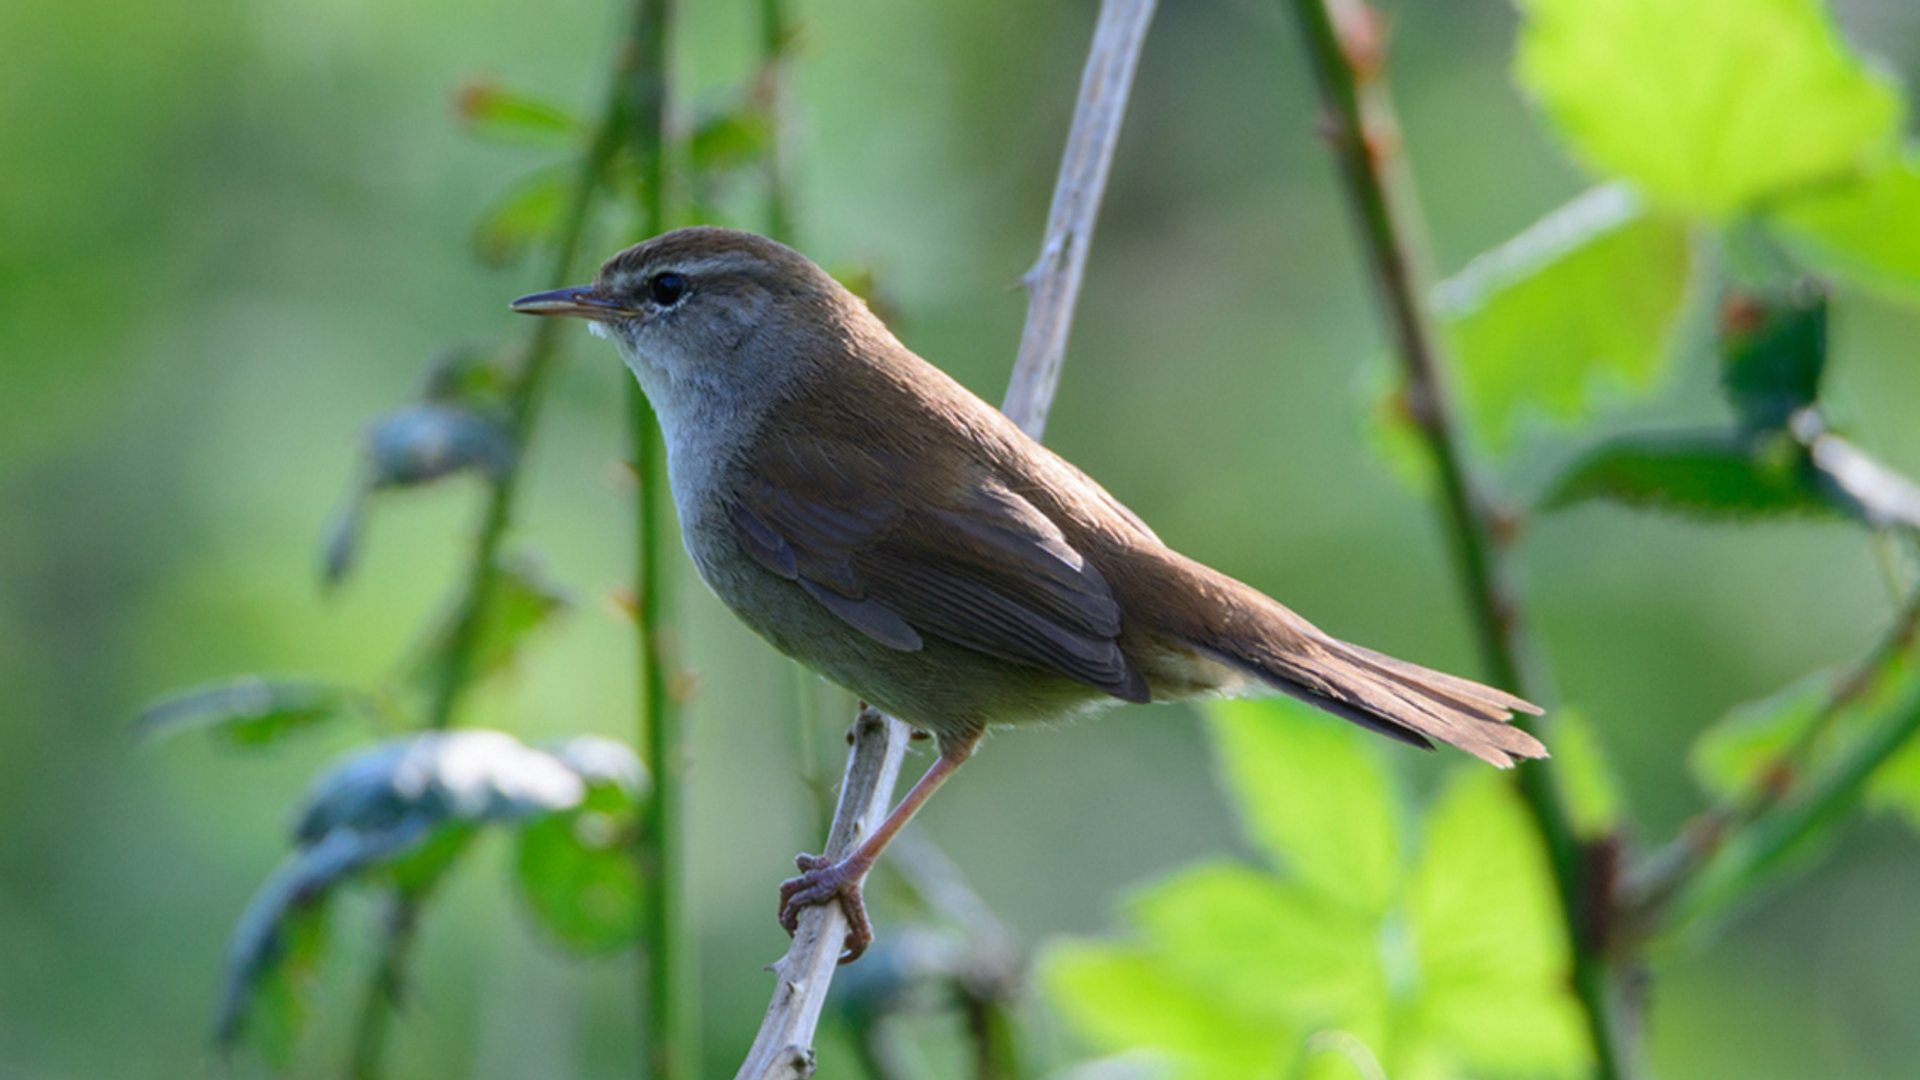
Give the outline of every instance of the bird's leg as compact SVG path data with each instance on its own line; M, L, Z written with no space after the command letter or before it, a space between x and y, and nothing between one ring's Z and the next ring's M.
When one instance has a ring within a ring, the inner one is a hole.
M841 964L857 959L873 940L872 926L866 914L862 893L863 881L879 855L941 785L970 756L980 737L976 734L962 739L941 739L940 756L876 830L844 858L835 863L822 856L802 854L795 861L802 874L781 884L779 920L790 935L797 931L799 910L805 907L837 900L849 923Z

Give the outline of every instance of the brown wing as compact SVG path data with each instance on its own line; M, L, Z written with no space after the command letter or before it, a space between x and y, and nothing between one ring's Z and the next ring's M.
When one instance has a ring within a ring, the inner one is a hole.
M1044 669L1132 702L1150 700L1145 680L1119 649L1120 609L1100 572L1070 545L1058 525L982 465L963 466L927 491L908 495L894 489L909 464L894 448L854 447L844 440L788 436L741 465L729 511L736 539L764 568L800 584L817 602L876 641L902 651L918 650L925 634L1004 660Z

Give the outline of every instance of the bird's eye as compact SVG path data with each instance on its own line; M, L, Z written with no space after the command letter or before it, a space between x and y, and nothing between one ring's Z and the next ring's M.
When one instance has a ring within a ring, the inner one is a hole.
M649 294L654 303L663 307L670 307L679 302L685 293L687 285L684 275L672 272L656 274L648 283Z

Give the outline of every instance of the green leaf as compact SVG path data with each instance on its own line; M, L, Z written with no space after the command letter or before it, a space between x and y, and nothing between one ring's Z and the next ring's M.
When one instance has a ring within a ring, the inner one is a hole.
M1689 754L1689 764L1696 782L1706 791L1723 800L1744 796L1761 784L1762 772L1779 762L1790 746L1800 739L1824 708L1831 695L1834 676L1829 671L1807 676L1765 699L1736 706L1695 740Z
M1469 411L1483 439L1496 449L1508 444L1516 417L1528 408L1565 420L1590 414L1597 394L1611 387L1644 392L1664 371L1669 342L1685 296L1689 259L1686 229L1671 219L1648 214L1636 196L1620 185L1593 188L1498 248L1482 256L1439 287L1435 299L1458 362Z
M1552 482L1537 504L1545 512L1603 498L1634 507L1674 511L1710 518L1832 513L1835 507L1818 486L1802 449L1788 438L1754 439L1736 433L1631 434L1603 441L1580 455Z
M584 135L585 125L565 107L488 81L476 81L462 87L456 100L456 111L470 133L478 137L497 141L551 146L568 144Z
M1222 772L1250 838L1309 888L1360 913L1378 914L1386 909L1396 879L1398 856L1397 839L1388 780L1359 729L1335 723L1307 706L1288 699L1213 702L1208 709Z
M588 783L588 795L578 808L533 819L521 829L516 873L521 890L537 919L564 945L586 955L607 953L634 943L638 933L642 882L633 854L633 842L641 824L641 802L645 789L644 775L631 750L610 740L582 736L557 749L556 755Z
M1751 430L1784 429L1795 412L1817 401L1827 356L1827 298L1825 289L1806 279L1782 288L1760 291L1734 290L1721 302L1719 343L1723 387L1743 425Z
M1587 838L1603 837L1617 831L1621 824L1624 802L1616 776L1607 760L1599 734L1585 714L1574 708L1563 706L1556 710L1553 719L1553 758L1560 774L1563 792L1576 833Z
M290 910L280 921L275 952L253 976L251 1003L244 1027L227 1034L223 1041L230 1043L243 1035L271 1069L283 1074L291 1072L299 1046L311 1020L320 967L327 943L327 910L321 901Z
M1052 945L1041 959L1040 977L1056 1010L1078 1034L1099 1049L1147 1048L1164 1054L1176 1066L1172 1075L1182 1080L1242 1080L1278 1076L1300 1034L1264 1019L1239 1015L1221 1005L1209 987L1183 979L1157 959L1128 948L1076 942Z
M1820 187L1784 200L1772 208L1773 217L1788 243L1814 266L1907 304L1920 304L1920 155L1910 149L1905 156L1848 181Z
M477 258L491 266L508 266L530 251L546 247L555 242L563 226L567 207L575 181L574 170L568 165L555 165L532 173L518 181L482 213L473 235L472 244Z
M1378 922L1254 868L1218 861L1187 869L1137 895L1127 912L1170 969L1208 990L1235 1011L1298 1026L1351 1024L1356 1016L1383 1018L1388 1003L1376 957Z
M134 721L135 732L144 738L169 735L182 730L207 730L230 744L249 747L271 744L294 732L308 729L345 713L356 704L359 695L353 690L305 678L247 676L193 688L149 705Z
M1430 1035L1473 1072L1534 1071L1571 1075L1589 1059L1589 1049L1578 1006L1567 985L1564 968L1567 946L1544 850L1511 784L1487 770L1459 770L1428 817L1424 849L1410 882L1407 906L1424 992L1421 1009Z
M1424 496L1433 490L1435 471L1433 456L1412 415L1404 378L1383 355L1362 365L1359 386L1361 409L1360 425L1366 445L1400 485L1411 493Z
M1822 3L1813 0L1520 0L1525 21L1518 45L1518 78L1540 101L1579 157L1602 174L1631 181L1660 204L1718 220L1734 216L1766 198L1876 165L1892 153L1901 124L1901 101L1893 81L1866 65L1844 45Z
M1920 693L1920 658L1910 646L1894 650L1857 685L1847 685L1842 674L1831 670L1812 673L1762 700L1736 706L1695 740L1688 762L1698 785L1719 799L1739 799L1778 781L1769 774L1777 770L1792 776L1817 774L1839 759L1867 732L1911 707ZM1868 803L1896 808L1920 824L1920 750L1907 748L1888 761L1868 783ZM1816 723L1821 726L1817 734L1809 734Z

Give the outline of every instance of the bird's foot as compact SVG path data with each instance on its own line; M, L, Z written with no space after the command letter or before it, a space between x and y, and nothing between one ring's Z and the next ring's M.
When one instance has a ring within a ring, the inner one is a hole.
M802 874L787 880L780 887L779 921L791 936L797 931L800 909L833 901L838 903L848 923L843 952L839 959L840 964L850 963L864 953L875 937L865 909L862 893L862 884L867 868L850 859L835 862L824 857L803 854L796 857L796 863Z

